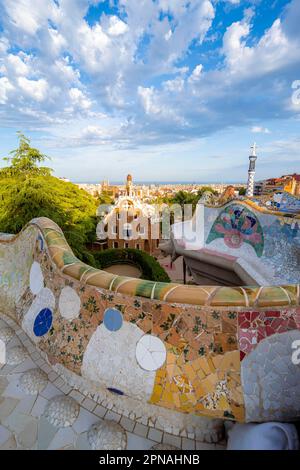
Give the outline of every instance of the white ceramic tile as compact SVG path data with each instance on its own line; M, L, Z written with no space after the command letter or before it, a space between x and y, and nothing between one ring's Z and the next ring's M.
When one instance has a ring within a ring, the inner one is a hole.
M50 399L54 397L54 396L61 395L61 394L60 390L50 383L48 383L47 387L43 390L39 394L45 398Z
M47 419L42 416L39 421L38 426L38 449L45 450L47 449L53 439L55 435L58 432L58 428L55 427L49 423Z
M4 419L11 414L19 402L19 400L14 398L6 397L0 404L0 421L1 423L4 422Z
M76 449L79 450L91 450L91 448L88 442L87 433L88 432L86 432L79 435L76 441Z
M60 449L66 446L71 444L71 445L75 444L76 438L77 440L77 435L71 427L66 427L68 428L62 428L58 430L53 439L48 447L49 450Z
M33 418L29 415L22 413L18 411L14 410L4 421L4 425L8 427L9 429L18 434L19 433L24 429L27 424L31 422Z
M150 371L154 371L161 367L164 363L166 358L166 349L162 341L158 338L154 336L150 335L144 335L138 342L136 348L136 358L139 365L145 370Z
M61 315L67 320L71 321L79 316L80 309L81 305L81 301L78 295L75 290L68 286L67 286L62 289L59 299L59 310Z
M16 412L24 413L29 415L36 401L36 395L28 395L24 394L22 398L18 404L17 405L15 409Z
M29 282L31 291L34 295L38 294L44 286L44 279L42 271L39 263L35 261L34 261L31 267L30 272L30 278Z
M15 367L13 372L15 373L19 373L24 372L35 367L36 366L32 359L31 358L27 358L24 362L19 365Z
M3 396L21 399L25 395L19 384L20 376L19 374L13 374L13 376L9 377L9 383L3 393Z
M147 450L151 448L155 443L155 442L145 438L139 436L129 432L127 432L127 450Z
M4 444L10 437L12 435L10 430L5 427L1 425L0 426L0 446Z
M26 449L29 449L36 443L37 439L37 435L38 423L36 419L33 419L25 425L23 429L17 436L17 443Z
M48 400L41 396L38 396L31 411L31 416L39 418L43 413L46 405L47 405L48 401Z
M93 414L81 407L79 415L72 427L73 427L74 431L80 434L88 430L91 426L93 424L99 421L99 417Z

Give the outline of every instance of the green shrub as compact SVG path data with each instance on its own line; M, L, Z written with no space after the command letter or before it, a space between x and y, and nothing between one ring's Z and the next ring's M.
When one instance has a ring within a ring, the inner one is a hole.
M139 267L142 273L141 278L158 282L170 282L170 279L163 267L151 256L145 252L140 250L127 248L129 249L108 249L101 252L93 253L98 269L104 269L114 264L127 263L135 265Z

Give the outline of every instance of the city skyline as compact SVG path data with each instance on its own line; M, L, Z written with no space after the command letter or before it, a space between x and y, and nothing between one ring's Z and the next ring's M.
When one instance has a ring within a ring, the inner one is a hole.
M2 157L17 146L16 130L21 130L32 139L32 144L52 157L51 166L57 176L64 176L75 182L91 182L102 178L120 182L128 171L134 173L136 181L167 182L243 182L247 180L249 148L255 140L258 144L257 180L299 171L299 100L294 99L300 77L300 35L298 25L300 21L300 4L295 0L225 0L197 0L190 2L183 0L101 0L23 1L0 0L4 10L0 17L0 132Z

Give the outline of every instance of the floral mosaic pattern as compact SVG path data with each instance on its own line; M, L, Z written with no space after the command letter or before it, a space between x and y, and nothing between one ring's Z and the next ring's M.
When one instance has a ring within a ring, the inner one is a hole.
M214 240L220 238L224 238L224 242L229 248L236 249L241 247L243 243L248 243L253 247L258 257L261 257L264 249L264 237L262 228L259 221L255 215L255 214L245 207L238 205L230 205L219 215L214 223L207 240L207 244L211 243Z

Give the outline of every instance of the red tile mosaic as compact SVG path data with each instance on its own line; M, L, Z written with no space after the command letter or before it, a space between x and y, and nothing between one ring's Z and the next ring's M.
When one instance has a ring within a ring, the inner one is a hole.
M252 312L240 312L238 316L238 339L240 351L243 353L243 357L253 351L258 343L267 337L277 334L284 333L291 330L300 329L300 323L298 317L298 312L294 309L289 309L291 310Z

